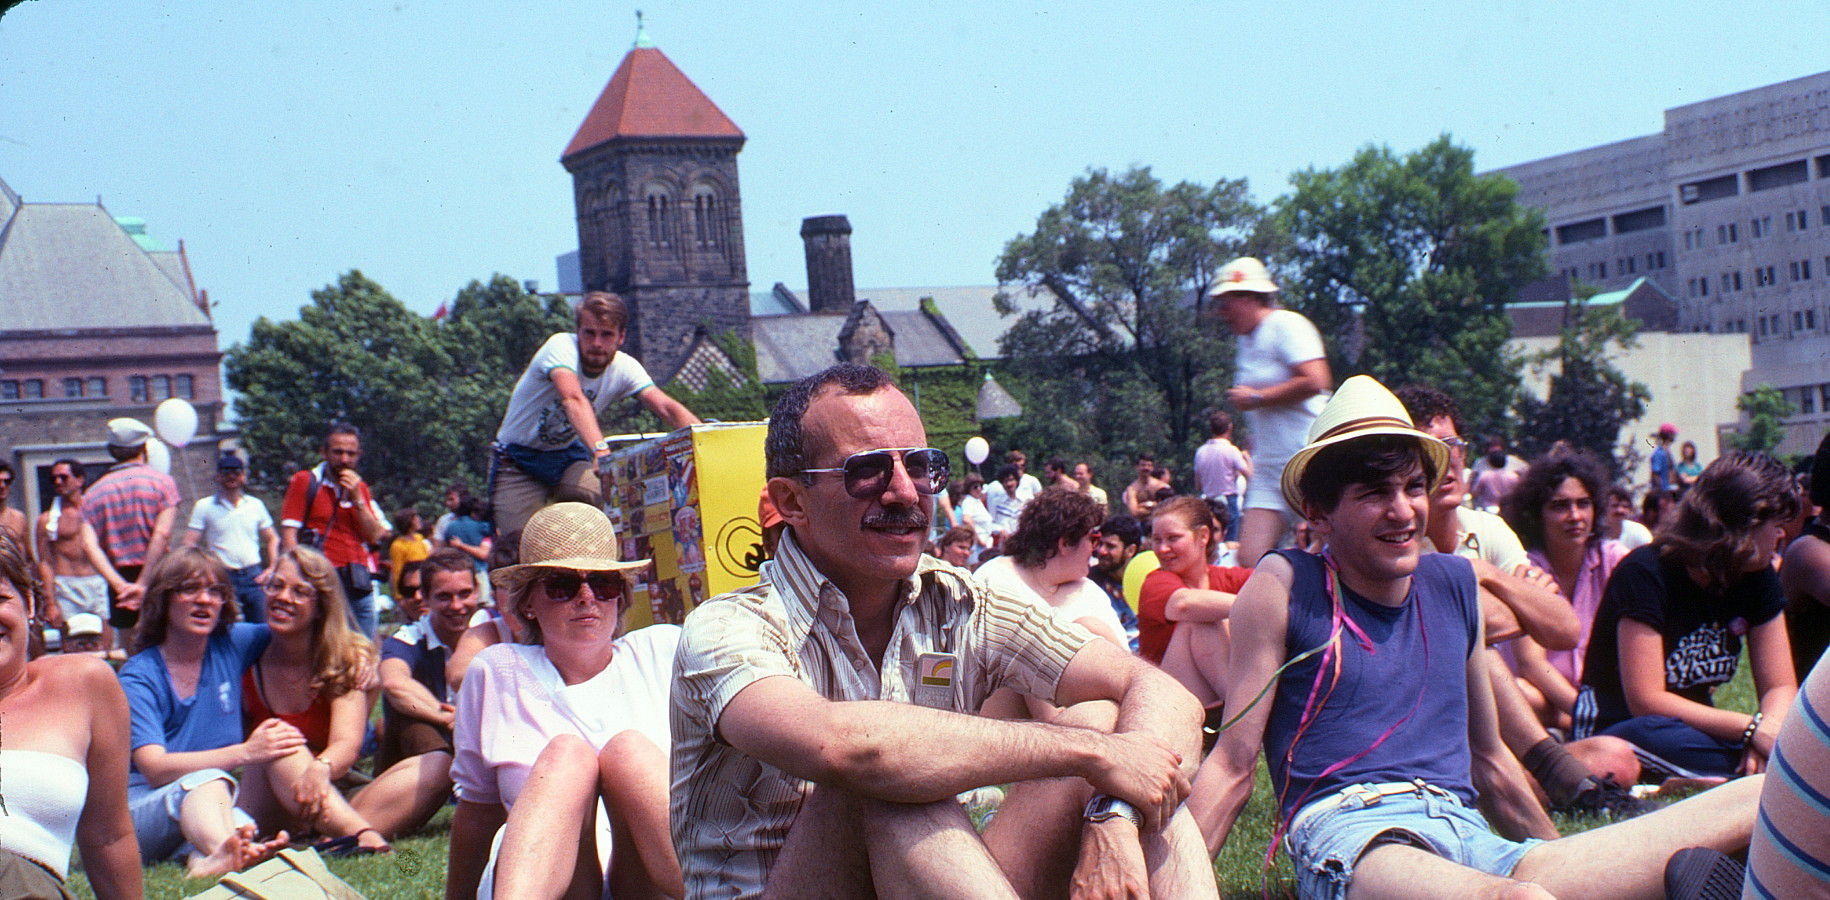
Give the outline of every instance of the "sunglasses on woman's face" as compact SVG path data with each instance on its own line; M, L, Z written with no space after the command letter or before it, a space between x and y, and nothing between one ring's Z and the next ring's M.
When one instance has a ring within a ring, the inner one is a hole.
M838 467L802 469L804 475L835 472L842 473L844 488L852 498L864 500L877 498L886 490L893 476L895 461L899 457L917 492L930 495L944 491L950 479L950 462L945 452L932 448L887 448L852 454Z
M560 570L549 572L541 576L538 583L547 598L553 600L568 600L575 597L581 585L589 587L596 600L607 601L619 598L623 591L623 580L619 574L611 572L584 572Z

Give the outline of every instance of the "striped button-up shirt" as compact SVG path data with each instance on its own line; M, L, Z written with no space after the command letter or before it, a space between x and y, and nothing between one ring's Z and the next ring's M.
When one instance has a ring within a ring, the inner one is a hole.
M776 559L762 566L760 585L707 600L688 615L676 658L672 705L672 830L690 898L759 896L802 802L814 785L740 752L721 740L715 728L729 701L754 681L779 674L797 678L828 699L906 702L971 714L1000 686L1050 701L1067 663L1093 636L1075 623L1057 621L1050 610L989 589L962 570L925 555L907 582L881 668L874 666L859 639L845 595L806 558L789 532L783 534Z

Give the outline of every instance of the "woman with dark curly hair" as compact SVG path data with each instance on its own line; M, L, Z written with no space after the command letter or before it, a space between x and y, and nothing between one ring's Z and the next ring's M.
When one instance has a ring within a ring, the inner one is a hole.
M1546 724L1568 726L1582 676L1582 663L1606 583L1616 564L1628 551L1617 542L1604 539L1599 526L1607 498L1607 474L1601 461L1588 452L1558 449L1535 459L1503 503L1502 514L1526 548L1530 562L1555 578L1560 594L1571 603L1579 623L1579 637L1573 650L1547 650L1527 635L1498 646L1501 654L1519 677L1521 689Z
M981 581L1021 598L1053 609L1059 618L1077 622L1097 636L1107 638L1121 648L1128 649L1125 632L1105 592L1088 578L1091 555L1100 537L1100 529L1106 511L1088 495L1063 487L1051 487L1041 492L1022 508L1015 531L1007 538L1004 555L983 564L974 572Z
M1721 457L1705 469L1649 545L1632 551L1618 564L1605 589L1585 659L1582 688L1575 705L1575 736L1605 733L1634 742L1652 767L1677 775L1729 776L1762 772L1797 688L1782 611L1785 603L1772 561L1785 524L1800 506L1795 486L1785 467L1767 454L1737 452ZM1753 716L1713 706L1712 691L1734 678L1744 636L1749 646L1759 708Z

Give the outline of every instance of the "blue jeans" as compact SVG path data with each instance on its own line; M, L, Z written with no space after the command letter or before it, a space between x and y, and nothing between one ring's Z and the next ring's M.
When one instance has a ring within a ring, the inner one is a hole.
M373 642L378 632L378 621L373 588L359 596L349 596L349 604L351 624L358 629Z
M1241 512L1238 493L1223 495L1223 500L1228 512L1228 520L1223 538L1227 542L1237 542L1240 526Z
M1674 775L1735 777L1746 749L1737 741L1726 741L1713 737L1674 717L1648 715L1631 718L1603 729L1597 733L1621 738L1634 744L1643 762Z
M263 570L263 566L257 564L244 568L230 570L232 584L243 621L258 624L265 622L265 590L254 581Z
M1431 788L1368 800L1352 797L1337 800L1351 789L1314 801L1296 815L1285 841L1296 871L1301 898L1345 898L1358 860L1369 849L1383 843L1401 843L1414 846L1468 868L1505 878L1528 851L1543 841L1532 839L1517 843L1495 835L1478 811L1467 808L1457 796Z

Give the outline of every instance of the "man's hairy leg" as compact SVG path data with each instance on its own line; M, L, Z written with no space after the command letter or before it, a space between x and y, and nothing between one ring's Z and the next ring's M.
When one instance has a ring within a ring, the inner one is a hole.
M1661 896L1663 868L1673 853L1687 846L1703 846L1736 855L1748 847L1764 776L1750 776L1737 780L1651 814L1567 837L1535 847L1522 858L1513 875L1539 882L1560 898Z
M961 807L952 799L926 804L900 804L860 797L830 786L817 786L804 802L769 876L765 898L832 898L1015 897Z

